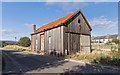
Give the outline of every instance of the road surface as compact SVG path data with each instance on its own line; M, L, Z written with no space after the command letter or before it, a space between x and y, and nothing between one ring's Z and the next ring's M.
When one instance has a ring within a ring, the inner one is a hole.
M60 57L53 56L47 55L42 55L34 54L26 52L19 51L13 50L2 50L2 55L4 59L5 63L5 69L4 67L3 73L69 73L67 72L74 73L116 73L120 72L119 70L111 68L100 66L101 65L86 64L82 62L77 62L65 60L64 58Z

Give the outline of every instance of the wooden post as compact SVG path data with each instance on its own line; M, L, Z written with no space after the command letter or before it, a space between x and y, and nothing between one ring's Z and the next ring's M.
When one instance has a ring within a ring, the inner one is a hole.
M80 37L81 39L80 33L79 36L79 54L81 50L81 42Z
M68 33L68 50L67 50L70 54L70 33ZM68 54L68 53L67 52L67 54Z
M92 52L91 43L91 34L90 37L90 52Z

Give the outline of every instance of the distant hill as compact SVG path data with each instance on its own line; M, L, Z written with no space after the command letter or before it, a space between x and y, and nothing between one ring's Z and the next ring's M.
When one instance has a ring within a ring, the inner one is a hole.
M118 39L118 34L112 34L114 35L110 35L100 36L92 37L92 42L95 43L107 43L113 40L114 39Z
M111 39L119 37L118 36L118 34L112 34L114 35L110 35L100 36L92 37L93 41L95 39L109 39L107 38Z
M3 40L4 42L10 45L17 43L14 41L7 41ZM1 40L0 39L0 41L1 41Z

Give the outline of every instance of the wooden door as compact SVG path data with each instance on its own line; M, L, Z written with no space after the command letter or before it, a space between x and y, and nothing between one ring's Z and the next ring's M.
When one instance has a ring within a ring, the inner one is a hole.
M41 46L41 50L44 50L44 34L42 34L41 36L40 34L40 38L41 42L40 44Z
M67 40L68 46L68 53L70 54L75 53L80 51L80 38L79 40L80 35L78 34L74 34L68 33L68 42Z

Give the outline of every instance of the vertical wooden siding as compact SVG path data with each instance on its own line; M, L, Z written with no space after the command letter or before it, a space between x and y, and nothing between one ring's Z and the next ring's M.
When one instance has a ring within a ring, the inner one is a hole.
M41 34L40 36L40 40L39 47L40 45L39 49L41 50L44 50L44 34Z
M64 27L64 41L65 39L64 44L64 50L68 49L67 50L71 53L78 52L80 51L80 47L82 47L80 45L81 41L80 40L81 36L79 35L84 34L87 36L88 34L88 36L91 35L91 32L89 28L86 23L81 14L80 14L77 16L72 20L71 19L72 23L71 21L67 26L68 27ZM82 26L79 26L78 21L79 18L80 20L80 25ZM90 38L87 39L88 41L88 44L89 42ZM90 50L90 45L89 45L89 49L87 50ZM86 39L84 39L82 40L85 41Z
M62 30L63 32L63 27L61 27L63 26L59 27L49 30L45 31L45 38L44 36L45 40L45 50L48 52L54 51L55 50L57 52L62 52L63 48L63 43L62 45L63 41L63 35ZM49 45L49 37L51 37L51 45Z
M31 38L31 48L33 52L34 50L34 48L35 44L34 46L35 42L34 44L35 39L35 35L32 35Z
M36 52L40 50L40 34L35 34L37 35L33 35L35 36L34 45L34 49Z

